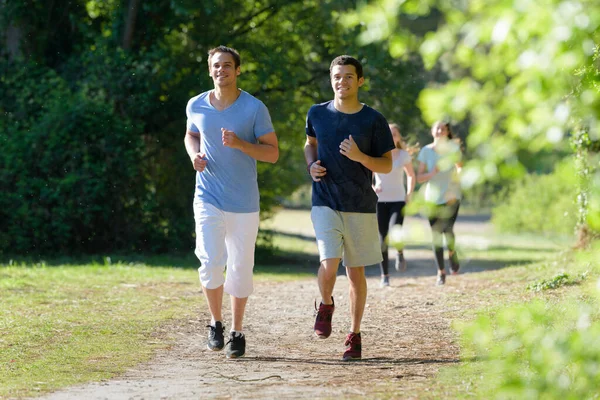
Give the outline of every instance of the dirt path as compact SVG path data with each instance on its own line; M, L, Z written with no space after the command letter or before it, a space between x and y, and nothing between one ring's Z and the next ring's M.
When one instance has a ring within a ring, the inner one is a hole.
M134 368L118 379L73 388L47 396L46 400L87 399L175 399L224 398L249 399L278 398L358 398L395 397L410 398L412 393L423 393L441 367L458 362L458 349L455 334L449 327L452 314L472 305L469 300L461 304L456 298L472 299L483 284L473 272L480 270L474 263L467 265L462 275L449 277L446 287L436 288L430 249L407 249L408 271L402 274L392 270L391 287L379 289L378 271L370 267L368 281L368 297L363 326L363 361L348 363L340 361L344 348L343 343L349 327L348 284L346 276L339 276L335 289L336 310L333 320L334 330L330 338L321 341L312 334L314 299L318 298L316 279L279 283L260 283L249 302L245 329L248 343L246 357L238 360L226 360L222 352L216 353L206 350L205 320L188 321L170 333L177 337L176 344L168 351L161 352L153 361ZM458 220L457 231L476 235L490 228L486 220ZM415 220L408 222L418 224L424 221ZM224 321L231 321L226 312Z

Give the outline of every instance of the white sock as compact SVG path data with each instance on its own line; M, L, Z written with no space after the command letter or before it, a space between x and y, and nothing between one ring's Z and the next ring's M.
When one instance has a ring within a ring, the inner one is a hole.
M232 333L237 337L242 337L244 335L242 331L238 331L232 330L229 332Z

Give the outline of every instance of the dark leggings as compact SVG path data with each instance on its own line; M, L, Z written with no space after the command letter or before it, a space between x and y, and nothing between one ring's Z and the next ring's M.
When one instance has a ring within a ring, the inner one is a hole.
M439 271L444 271L445 265L443 247L443 236L445 236L448 249L453 262L458 264L458 259L455 250L455 237L453 229L458 213L460 205L460 201L454 201L456 202L438 205L435 209L432 216L428 219L432 230L433 248L436 265Z
M381 264L381 275L388 275L388 266L389 262L388 253L388 247L386 241L387 236L390 228L395 225L399 225L402 226L404 218L403 209L406 203L402 201L400 202L378 202L376 207L380 242L383 260Z

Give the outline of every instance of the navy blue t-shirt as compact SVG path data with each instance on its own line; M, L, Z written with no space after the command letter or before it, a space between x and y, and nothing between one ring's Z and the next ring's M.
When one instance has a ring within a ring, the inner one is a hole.
M306 122L306 135L316 137L318 144L318 160L321 160L321 165L327 169L326 174L319 182L312 182L312 206L326 206L334 210L345 212L375 213L378 198L372 187L372 171L368 169L358 162L353 161L340 153L339 144L351 135L361 151L366 154L373 157L379 157L395 148L389 125L384 116L366 104L358 113L348 114L336 110L333 100L325 103L313 105L308 112Z

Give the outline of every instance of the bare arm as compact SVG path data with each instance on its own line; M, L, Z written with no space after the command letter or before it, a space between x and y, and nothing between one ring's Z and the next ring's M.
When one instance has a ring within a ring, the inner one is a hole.
M364 154L364 158L360 162L367 168L374 172L379 173L389 173L392 169L392 154L390 150L379 157L372 157Z
M201 172L205 169L207 161L204 159L205 155L200 153L200 133L188 130L187 129L184 139L184 143L186 150L195 170Z
M407 177L407 190L406 195L407 199L411 196L414 190L415 186L415 172L411 161L410 163L405 164L404 169L405 172Z
M258 143L254 144L241 139L232 131L222 128L222 137L223 145L229 147L237 149L241 151L245 154L259 161L274 163L278 160L279 155L278 144L278 140L275 132L268 133L258 138Z
M196 154L200 151L200 135L199 133L187 130L184 138L184 142L186 150L190 159L193 159Z
M305 158L307 165L307 169L313 181L318 182L320 181L322 177L326 175L326 168L320 165L321 161L318 158L318 142L316 138L311 136L307 135L307 139L304 148L304 152Z
M426 167L425 163L421 162L420 161L418 168L418 170L416 176L416 181L419 183L423 183L428 181L439 172L438 171L437 165L434 169L434 170L428 173L425 172Z
M380 173L389 173L392 169L392 155L391 150L387 152L380 157L376 157L368 156L359 149L351 135L350 134L349 138L344 140L340 145L340 153L352 160L360 163L373 172Z
M318 142L316 138L312 136L306 135L306 141L304 147L304 152L305 158L307 165L307 169L312 163L317 161L318 153Z

